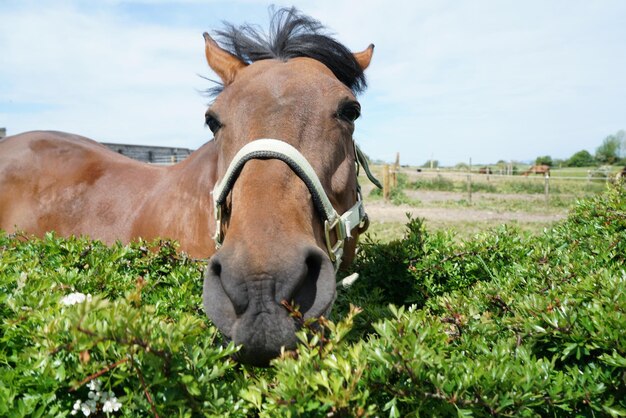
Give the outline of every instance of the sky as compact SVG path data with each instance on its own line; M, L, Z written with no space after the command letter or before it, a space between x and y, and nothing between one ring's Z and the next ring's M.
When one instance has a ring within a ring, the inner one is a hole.
M210 85L203 77L216 78L205 62L202 32L220 29L224 20L235 24L254 23L266 29L269 21L268 5L293 6L322 22L338 40L355 52L376 44L373 60L366 72L369 88L359 96L363 113L354 135L363 150L373 159L393 161L398 151L403 164L421 165L432 158L447 166L472 160L473 164L532 160L543 155L564 159L583 149L594 153L605 137L626 128L626 1L538 0L437 0L308 0L270 3L256 0L127 0L0 0L0 127L6 127L9 135L30 130L47 129L77 133L102 142L127 143L196 148L212 138L203 121L209 99L201 94Z

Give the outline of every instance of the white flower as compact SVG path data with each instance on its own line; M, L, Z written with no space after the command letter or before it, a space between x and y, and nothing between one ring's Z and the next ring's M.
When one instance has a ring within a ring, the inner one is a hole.
M91 391L88 392L88 400L83 401L77 400L74 404L70 415L76 415L80 410L84 416L90 416L90 415L98 412L101 406L103 412L107 414L119 411L122 405L116 397L113 391L102 391L102 382L98 379L94 379L87 384L87 388Z
M75 292L68 295L67 295L60 300L61 304L68 306L74 305L75 304L84 302L85 300L90 301L91 301L92 297L90 294L86 295L79 292Z
M88 394L88 398L91 400L97 401L99 400L101 396L101 392L99 391L95 392L91 391Z
M79 409L80 411L81 407L81 400L77 400L73 406L73 409L71 413L72 415L76 415Z
M92 411L90 405L86 404L88 403L84 403L81 405L81 409L82 413L86 416L88 416L90 415ZM95 408L94 409L95 411Z
M112 412L117 411L121 408L122 404L120 403L116 397L110 397L109 399L105 401L102 410L103 412L108 413Z
M99 391L101 387L101 383L99 379L93 379L95 380L91 380L87 385L88 389L89 389L92 391Z
M89 400L84 403L88 405L92 411L92 412L96 410L97 408L97 404L96 400L91 399L93 400Z

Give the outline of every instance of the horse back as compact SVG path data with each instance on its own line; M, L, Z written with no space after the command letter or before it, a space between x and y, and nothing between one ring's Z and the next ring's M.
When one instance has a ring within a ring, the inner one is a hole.
M35 131L5 138L0 143L0 228L9 231L20 230L37 235L42 235L47 231L54 230L63 235L87 235L109 242L118 240L129 241L134 220L148 193L162 177L162 169L135 161L111 151L104 146L87 138L67 133L43 131Z

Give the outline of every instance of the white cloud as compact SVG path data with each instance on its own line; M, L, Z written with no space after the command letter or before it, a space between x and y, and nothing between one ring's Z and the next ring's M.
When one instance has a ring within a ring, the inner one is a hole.
M0 77L9 81L8 88L0 92L0 100L26 109L33 104L41 105L35 116L31 111L5 113L0 120L0 125L6 124L11 132L35 129L60 129L94 136L97 140L139 142L175 142L179 145L198 146L201 142L200 138L208 136L203 127L204 98L197 92L207 85L197 74L208 74L204 56L201 32L128 21L105 12L84 13L71 6L41 8L36 14L19 12L5 18L2 30L2 45L4 64L0 69Z
M446 163L463 161L472 156L487 162L502 158L528 159L549 153L557 157L566 157L583 148L593 149L604 136L626 125L616 98L626 93L626 80L621 73L626 63L625 47L626 31L619 18L626 10L624 2L495 2L477 1L465 2L363 1L355 8L351 2L316 1L312 13L337 31L340 39L347 39L350 46L372 42L376 44L374 60L368 72L370 88L363 99L365 106L360 135L370 154L391 160L398 150L413 163L423 162L433 154ZM368 105L372 114L373 120L368 117Z
M406 162L421 163L432 156L448 164L468 160L529 159L541 154L564 158L583 148L593 150L606 135L626 127L622 104L626 91L626 79L622 74L626 64L626 28L620 18L626 10L626 3L618 1L581 2L401 1L364 0L357 3L352 1L296 1L296 6L327 24L348 47L359 51L372 42L376 44L374 59L368 73L370 88L363 96L363 118L358 123L357 136L368 154L391 161L399 150ZM211 136L202 125L206 99L196 92L208 86L197 74L210 74L204 61L201 31L215 29L222 18L241 24L244 19L267 27L267 13L257 0L231 2L209 1L206 26L168 24L156 17L119 13L123 5L176 5L172 2L140 0L126 1L110 0L98 3L75 1L6 3L1 5L0 48L4 57L0 72L0 126L6 125L11 133L38 128L66 130L109 141L163 144L196 147ZM176 10L181 14L192 13L205 1L188 0Z

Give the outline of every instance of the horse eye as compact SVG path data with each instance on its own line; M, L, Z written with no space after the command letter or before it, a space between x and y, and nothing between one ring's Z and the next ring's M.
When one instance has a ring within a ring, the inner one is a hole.
M218 120L216 116L210 113L208 113L204 116L206 117L205 122L206 124L212 132L214 135L222 126L221 122Z
M360 105L356 102L348 102L341 105L338 111L338 117L345 120L349 122L354 122L360 115Z

